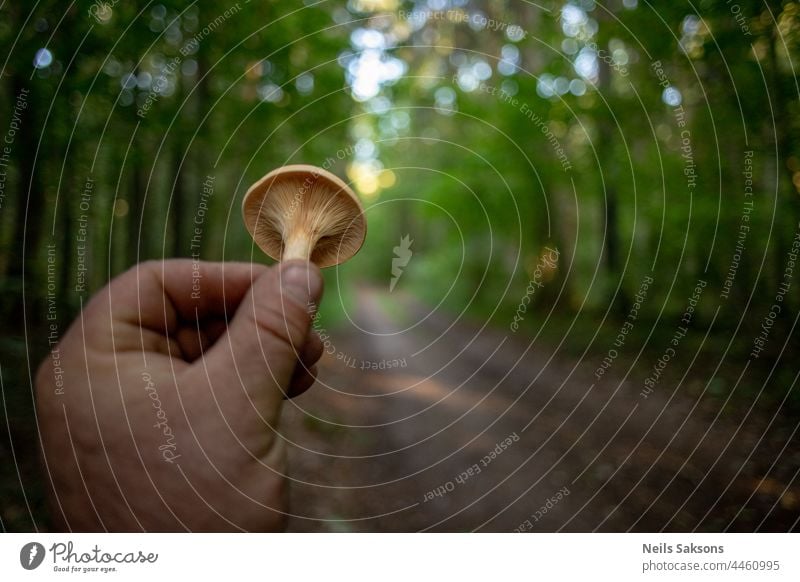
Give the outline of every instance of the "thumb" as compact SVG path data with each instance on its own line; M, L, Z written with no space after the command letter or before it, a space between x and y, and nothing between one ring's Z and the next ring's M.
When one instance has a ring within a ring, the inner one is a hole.
M213 387L234 399L240 394L266 418L270 419L276 416L308 336L312 317L322 294L323 280L319 269L311 263L302 261L290 261L276 267L270 268L256 279L240 304L226 332L207 353L205 363Z

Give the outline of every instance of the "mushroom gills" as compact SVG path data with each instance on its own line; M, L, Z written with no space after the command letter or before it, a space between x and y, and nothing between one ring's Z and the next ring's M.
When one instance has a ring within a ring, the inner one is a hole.
M273 183L267 196L262 199L255 222L255 235L262 243L262 248L280 249L279 260L301 259L319 262L332 256L348 257L358 250L364 236L354 217L361 217L361 211L354 200L347 196L336 195L328 181L318 174L308 173L289 177Z

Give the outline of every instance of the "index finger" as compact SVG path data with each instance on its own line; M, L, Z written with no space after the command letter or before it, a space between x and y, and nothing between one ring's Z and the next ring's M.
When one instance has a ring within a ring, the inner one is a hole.
M229 318L233 314L254 280L269 267L260 264L233 262L209 262L186 259L171 259L162 261L149 261L141 264L114 280L108 290L114 320L129 322L151 330L163 333L175 330L179 321L192 321L210 318Z

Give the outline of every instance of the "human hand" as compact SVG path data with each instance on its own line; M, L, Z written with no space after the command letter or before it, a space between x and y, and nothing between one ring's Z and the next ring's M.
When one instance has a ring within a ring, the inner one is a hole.
M284 526L287 499L285 443L277 431L282 399L300 394L314 384L315 364L323 351L318 335L309 329L314 309L321 296L323 283L318 267L296 260L273 267L239 263L195 263L189 259L143 263L116 278L95 295L38 370L36 382L38 420L53 509L59 526L76 531L178 531L275 530ZM57 355L64 378L56 378L53 362Z

